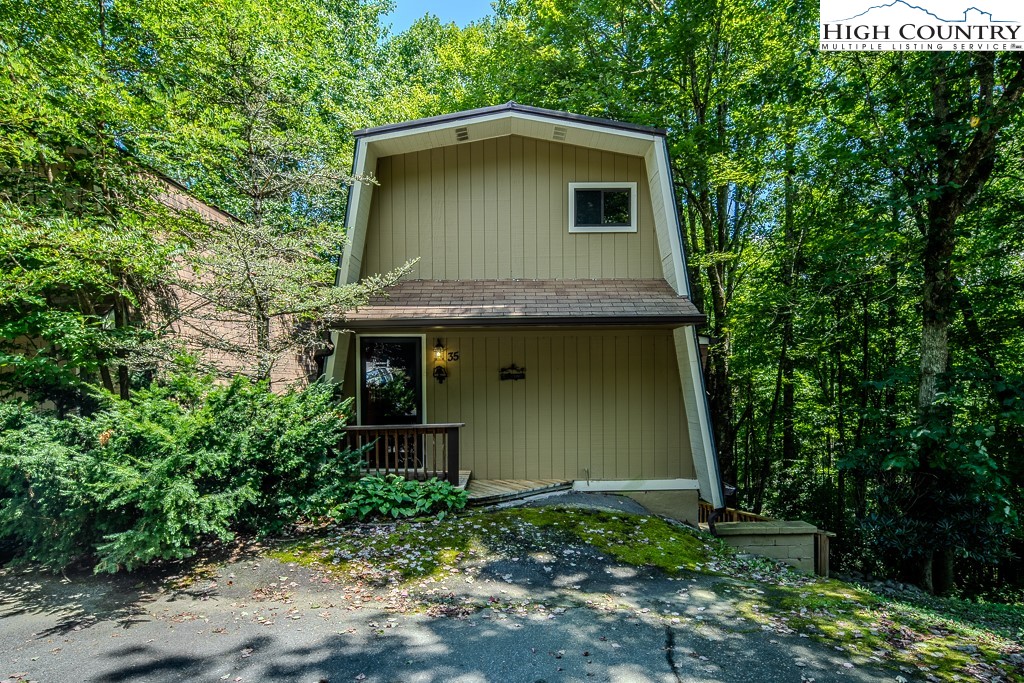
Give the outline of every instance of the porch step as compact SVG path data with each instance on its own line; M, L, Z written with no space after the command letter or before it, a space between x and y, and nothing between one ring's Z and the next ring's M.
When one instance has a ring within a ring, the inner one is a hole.
M468 505L476 506L521 499L549 492L570 489L572 485L572 481L562 480L488 480L472 479L466 488L469 498Z
M459 480L458 485L455 487L460 490L466 490L470 480L471 476L471 470L459 470Z

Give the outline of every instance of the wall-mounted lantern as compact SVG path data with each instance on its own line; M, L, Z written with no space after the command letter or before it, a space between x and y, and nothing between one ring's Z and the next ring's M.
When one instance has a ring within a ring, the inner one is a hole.
M441 338L437 338L434 350L435 367L433 371L433 377L439 384L443 384L446 380L448 376L447 371L443 364L445 360L446 350L443 340Z

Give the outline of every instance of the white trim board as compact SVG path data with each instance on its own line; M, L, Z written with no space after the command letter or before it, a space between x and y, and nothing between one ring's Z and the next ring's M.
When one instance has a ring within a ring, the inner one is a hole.
M373 192L373 185L365 181L356 180L350 185L346 210L346 236L341 265L335 282L339 285L356 283L359 279L366 235L366 229ZM357 149L353 164L353 175L357 177L368 177L375 171L377 159L375 155L369 155L367 145L357 142Z
M724 507L721 482L713 436L710 427L708 402L703 380L703 372L700 364L699 347L694 326L675 328L673 335L683 396L684 416L686 420L693 462L703 497L717 508Z
M555 119L527 112L511 110L504 110L470 119L445 121L418 128L384 132L362 136L361 141L372 142L405 138L424 138L428 147L435 145L428 142L430 134L450 129L465 128L483 123L493 122L508 119L510 122L516 120L528 121L598 134L609 134L618 137L650 142L656 137L654 133L626 130L619 128L611 128L597 123L568 120ZM502 131L497 133L496 137L517 133L510 127L508 132Z
M636 233L638 229L638 217L637 213L638 197L637 183L625 181L592 181L582 182L574 181L568 183L568 233L573 234L614 233ZM628 190L630 194L630 221L629 225L616 224L576 225L576 193L577 189L610 190Z
M344 382L338 381L335 376L338 355L338 345L343 332L335 330L330 332L330 336L333 350L326 360L324 368L324 377L325 377L339 384Z
M634 492L657 491L700 491L700 483L694 479L655 479L653 480L578 480L573 482L573 490L587 492Z
M649 147L645 156L655 226L665 279L679 295L689 297L688 281L684 269L680 225L666 147L663 139Z

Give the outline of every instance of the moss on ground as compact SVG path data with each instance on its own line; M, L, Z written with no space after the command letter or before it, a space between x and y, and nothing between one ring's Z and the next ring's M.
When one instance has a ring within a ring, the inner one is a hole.
M415 521L386 524L358 525L334 528L319 536L285 544L267 554L271 557L286 563L292 563L380 586L398 584L442 575L457 564L470 548L471 536L460 531L454 518L443 521Z
M294 564L305 567L322 568L324 558L321 553L322 545L319 540L288 541L278 547L268 552L267 556L278 561L289 564Z
M429 520L335 527L319 535L279 547L270 556L285 562L314 567L373 585L392 587L447 575L506 554L557 553L584 543L625 564L654 567L670 574L691 571L730 576L715 589L737 601L738 613L782 633L800 633L843 650L856 659L900 668L909 676L941 681L994 680L1024 681L1021 671L1011 658L1021 655L1020 641L1024 626L1024 606L976 606L962 601L922 598L913 604L882 597L850 584L805 576L769 560L739 556L713 538L655 517L575 508L543 507L471 512L441 521Z
M494 513L495 518L521 521L543 529L557 528L560 532L590 545L621 562L637 566L652 566L671 574L684 570L696 570L709 561L713 545L692 531L662 519L643 515L572 508L545 507L541 508L520 508Z
M474 556L483 558L509 545L531 550L556 550L559 544L567 541L588 544L623 563L656 567L668 573L697 569L709 561L713 543L691 531L658 518L624 513L550 507L546 508L515 508L498 511L480 511L446 519L375 524L364 524L336 527L319 536L286 543L268 554L272 558L379 585L392 585L440 577L453 570L460 561Z
M905 672L940 681L991 680L1022 680L1021 673L1009 658L1021 652L1019 640L1009 636L1009 623L996 630L982 629L971 623L942 612L937 599L931 598L927 609L905 602L894 601L839 581L818 580L801 586L768 586L740 601L739 610L744 616L768 625L783 633L796 632L841 649L852 655L871 661L894 663Z

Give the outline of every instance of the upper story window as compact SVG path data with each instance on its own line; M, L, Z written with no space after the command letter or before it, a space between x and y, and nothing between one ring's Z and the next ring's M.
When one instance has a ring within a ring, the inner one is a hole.
M637 184L633 182L569 182L569 231L582 233L591 232L637 232L637 226Z

